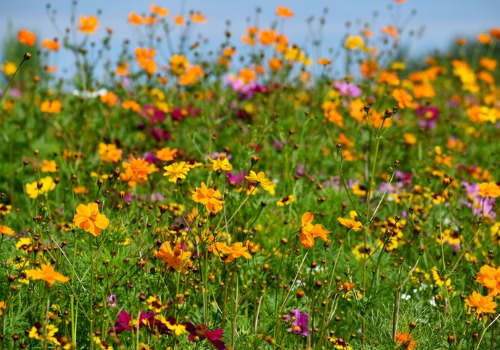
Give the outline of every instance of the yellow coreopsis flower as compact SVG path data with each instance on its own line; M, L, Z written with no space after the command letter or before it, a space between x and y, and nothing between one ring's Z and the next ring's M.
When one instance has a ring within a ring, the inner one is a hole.
M170 182L177 182L178 180L185 179L187 175L191 168L187 163L183 161L183 162L174 163L168 166L165 166L164 169L165 171L164 176L168 176Z
M41 269L35 269L26 271L26 276L33 280L43 280L53 285L57 280L58 281L63 283L69 281L69 278L61 274L56 272L52 266L48 264L42 264Z
M26 184L26 192L30 198L34 199L38 197L40 195L47 193L55 188L56 184L55 183L51 177L46 177L38 181L34 181L36 182Z

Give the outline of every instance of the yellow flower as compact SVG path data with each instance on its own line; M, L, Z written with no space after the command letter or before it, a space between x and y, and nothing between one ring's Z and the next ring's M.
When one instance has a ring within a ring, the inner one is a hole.
M3 63L1 69L6 76L10 76L14 74L16 72L17 68L17 66L13 63L9 61L7 61Z
M0 203L0 213L5 216L7 214L9 214L12 208L12 206L11 205L7 205L2 203Z
M34 199L38 197L40 195L47 193L55 188L56 184L55 183L51 177L46 177L38 181L36 181L32 183L26 184L26 192L30 198Z
M76 213L74 216L73 220L76 226L83 229L88 232L95 236L100 235L101 231L109 226L109 219L104 215L99 213L99 209L97 203L89 203L88 205L80 204L76 209Z
M53 285L57 280L58 281L63 283L69 281L69 278L61 274L56 272L52 266L48 264L42 264L41 269L35 269L26 271L26 276L33 280L43 280Z
M0 303L0 316L3 315L3 310L7 308L6 303L2 301Z
M79 31L86 34L95 34L96 30L99 26L98 19L96 16L90 16L88 17L84 16L80 16L78 23L78 31Z
M293 194L291 194L277 201L277 206L283 206L288 205L296 200Z
M272 181L266 178L264 172L259 172L258 175L255 171L251 170L248 176L245 176L246 179L251 182L256 183L260 183L263 189L270 193L272 195L276 194L275 193L275 186L276 184Z
M364 41L362 37L360 36L354 36L348 35L344 45L347 49L352 50L356 49L361 48L364 46Z
M48 113L57 114L55 113L60 113L62 109L62 105L60 101L56 100L46 100L41 103L40 108L41 112Z
M170 182L176 182L180 179L185 179L187 175L191 168L187 165L187 163L183 161L184 162L177 162L165 167L164 168L165 171L164 176L168 176Z
M355 220L339 217L338 220L339 223L343 226L353 230L354 231L358 231L362 230L363 226L361 222Z
M215 170L216 171L220 169L225 171L229 171L233 169L232 165L230 164L228 159L227 158L225 153L222 153L218 155L217 159L215 159L209 158L209 161L213 164L207 164L206 168Z

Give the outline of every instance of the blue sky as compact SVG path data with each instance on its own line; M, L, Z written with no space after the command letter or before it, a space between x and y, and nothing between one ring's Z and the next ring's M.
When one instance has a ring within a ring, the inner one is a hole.
M233 45L239 45L241 36L248 25L247 18L255 16L255 7L262 7L259 22L261 28L269 27L276 18L273 13L278 5L287 6L294 11L295 17L284 21L285 32L294 43L303 44L308 37L307 18L314 17L313 27L316 27L325 7L329 9L323 33L323 45L319 56L327 56L329 48L338 48L343 37L348 30L345 25L349 20L353 25L350 30L354 34L365 22L369 22L374 30L390 24L404 27L407 34L409 30L419 31L424 27L423 36L419 39L410 39L403 34L403 44L408 45L414 54L424 53L433 48L446 49L451 40L457 36L474 37L481 31L500 26L500 0L408 0L403 4L396 4L390 0L263 0L259 1L253 0L157 0L153 1L137 0L80 0L77 5L77 15L92 15L101 10L99 33L91 39L97 40L104 34L105 28L109 27L114 29L113 45L118 50L121 42L126 38L133 40L140 37L136 29L127 23L128 14L132 11L139 13L147 13L151 2L170 10L170 16L190 9L199 10L207 17L209 23L197 25L194 32L206 37L214 48L222 42L226 21L231 20L232 41ZM39 39L61 37L60 31L69 26L72 0L0 0L0 41L4 39L5 31L8 21L12 22L14 31L24 28L37 32ZM47 15L46 6L48 2L57 12L56 19L57 25L60 29L59 33ZM61 55L52 62L63 66L70 58ZM378 16L374 19L373 12L378 12ZM388 9L389 4L393 6L393 10ZM412 10L416 10L415 14L411 15Z

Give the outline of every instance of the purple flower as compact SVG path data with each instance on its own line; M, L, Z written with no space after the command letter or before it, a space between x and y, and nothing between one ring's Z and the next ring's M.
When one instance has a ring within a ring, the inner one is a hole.
M226 175L227 182L232 186L234 186L239 187L244 185L245 181L245 172L237 173L227 172Z
M149 132L152 137L158 142L166 141L170 140L171 137L169 132L167 130L157 129L149 129Z
M189 341L194 342L200 341L206 339L214 346L219 350L223 350L227 349L226 344L221 340L223 336L223 329L221 328L211 331L207 330L205 323L197 326L190 322L185 323L186 330L190 333L189 337Z
M111 294L108 299L107 302L108 307L112 308L116 308L118 306L117 302L117 298L115 294Z
M427 129L431 129L435 127L436 122L439 116L439 111L437 107L431 106L424 106L420 105L415 111L415 114L421 118L419 122L420 127Z
M340 94L340 95L344 97L349 96L354 98L360 96L362 92L360 88L353 83L351 82L339 81L334 83L333 82L333 86Z
M289 313L293 315L293 319L289 316L291 315L286 315L285 317L288 322L294 321L291 328L288 329L288 331L294 334L299 335L306 336L309 334L308 325L309 316L307 313L301 312L297 309L292 309Z
M154 312L145 313L141 311L138 322L132 320L131 316L127 311L121 310L115 323L114 327L109 330L108 334L118 334L126 330L130 331L134 329L135 330L139 329L145 326L152 326L154 319Z

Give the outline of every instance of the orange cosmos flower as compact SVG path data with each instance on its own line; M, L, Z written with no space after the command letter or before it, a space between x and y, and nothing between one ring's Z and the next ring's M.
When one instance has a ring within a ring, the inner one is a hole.
M494 182L484 182L478 184L479 189L477 193L481 196L484 197L488 197L495 198L499 196L500 196L500 186L499 186Z
M184 24L184 19L183 17L179 15L180 16L175 16L174 15L173 20L175 24L180 26Z
M339 223L343 226L353 230L354 231L358 231L362 230L363 226L361 222L355 220L339 217L338 220Z
M207 210L211 213L215 214L222 210L223 205L224 201L220 199L222 195L219 190L208 188L203 181L201 184L201 188L196 188L196 190L192 192L192 198L195 202L200 203L205 205Z
M116 68L114 72L116 75L123 76L128 74L128 65L125 63L120 63L117 68Z
M497 304L493 301L493 297L488 295L489 296L483 296L475 291L473 291L471 296L464 301L469 307L474 308L477 315L480 315L484 313L495 313L495 311Z
M183 75L179 76L178 81L179 85L187 85L195 83L199 79L203 78L204 74L203 70L202 70L201 66L197 65L196 65L189 67Z
M387 27L383 27L381 30L382 33L392 37L393 38L397 40L400 36L398 31L395 27L391 26L385 26Z
M55 51L59 50L60 46L60 44L58 40L57 39L53 40L45 39L41 44L41 46L51 51Z
M188 273L187 267L188 268L192 265L192 261L190 260L191 252L182 249L180 243L176 244L172 250L170 242L167 242L162 244L159 250L155 251L155 256L160 259L164 260L167 266L175 270L184 274Z
M157 151L156 152L156 156L159 160L166 161L164 162L173 161L175 158L176 153L177 155L177 148L171 149L169 147L165 147Z
M131 12L129 15L128 19L128 23L136 26L140 25L144 23L144 17L141 16L134 12Z
M276 16L286 18L293 17L294 15L294 13L290 10L292 9L282 6L278 6L276 10Z
M491 44L492 40L491 36L489 34L485 33L481 33L477 36L477 40L482 44L486 44L485 45Z
M34 46L35 44L36 38L35 34L27 30L23 29L18 32L18 41L22 44L29 46Z
M41 167L41 171L44 172L56 172L58 171L58 167L56 162L53 160L49 161L47 160L43 160Z
M58 281L63 283L69 281L69 278L59 273L54 270L53 266L46 264L42 264L41 269L34 269L26 271L26 276L33 280L44 280L50 284L54 284L57 280Z
M122 175L122 180L128 181L129 186L133 187L138 184L142 184L146 183L149 174L153 173L157 170L154 164L150 164L142 158L135 158L132 154L130 162L122 162L122 165L125 171Z
M228 246L223 242L218 242L213 246L216 246L214 250L218 256L225 254L224 261L228 263L231 262L237 258L242 257L249 259L251 258L251 254L248 251L248 247L243 245L243 243L239 242L234 243L232 246Z
M135 58L137 61L139 66L145 70L148 74L152 74L156 71L157 67L154 58L156 55L156 50L149 48L141 48L139 47L135 49Z
M317 224L313 225L312 222L314 218L314 214L307 212L303 214L301 221L302 221L301 229L299 234L299 238L300 242L304 247L308 249L314 246L315 241L314 238L318 237L325 241L328 241L328 233L330 232L324 229L321 224Z
M127 109L129 109L135 112L139 112L141 111L141 107L140 106L137 102L129 100L124 100L122 103L122 108L129 110Z
M122 154L122 150L117 148L115 144L107 144L100 142L98 152L99 154L102 162L110 162L115 163L121 160Z
M3 310L7 308L7 307L6 303L2 301L1 303L0 301L0 316L3 315Z
M403 89L394 89L392 93L393 98L397 101L400 108L403 109L407 107L412 108L413 108L414 104L412 102L413 97Z
M41 103L40 108L41 112L48 113L60 113L62 109L62 105L60 101L56 100L46 100Z
M76 226L85 230L85 231L90 233L94 236L99 236L102 230L109 226L109 219L104 215L99 213L99 209L97 203L89 203L88 205L80 204L76 209L76 213L74 216L73 220Z
M488 288L488 295L492 296L496 296L500 294L500 267L495 269L495 268L488 265L481 266L481 268L477 276L476 281L480 283L484 286Z
M9 227L4 225L0 225L0 235L4 235L13 236L15 232L10 228Z
M399 333L399 331L396 335L396 342L401 345L404 349L413 350L417 344L417 341L414 340L409 333Z
M275 43L277 38L277 36L276 32L272 29L263 29L265 30L261 30L259 34L259 40L261 44L266 45L271 45Z
M495 27L490 30L490 35L497 40L500 40L500 28L496 27Z
M96 16L91 16L87 17L82 15L79 19L78 24L78 31L87 34L95 34L96 30L99 26L98 19Z
M189 62L185 56L181 55L176 55L176 54L171 57L169 62L170 68L170 72L174 75L179 76L183 74L186 70L189 64Z
M153 2L150 7L151 12L152 12L161 17L165 17L169 14L169 10L165 8L160 7L156 5Z
M191 13L190 16L191 20L195 23L206 23L207 21L206 17L205 16L200 13L202 12L197 12L195 13Z
M118 96L112 92L111 91L107 91L105 94L100 96L100 101L105 104L106 104L111 107L115 106L117 104L118 100Z
M324 66L330 65L333 62L330 59L326 58L319 58L318 60L317 58L317 63Z

